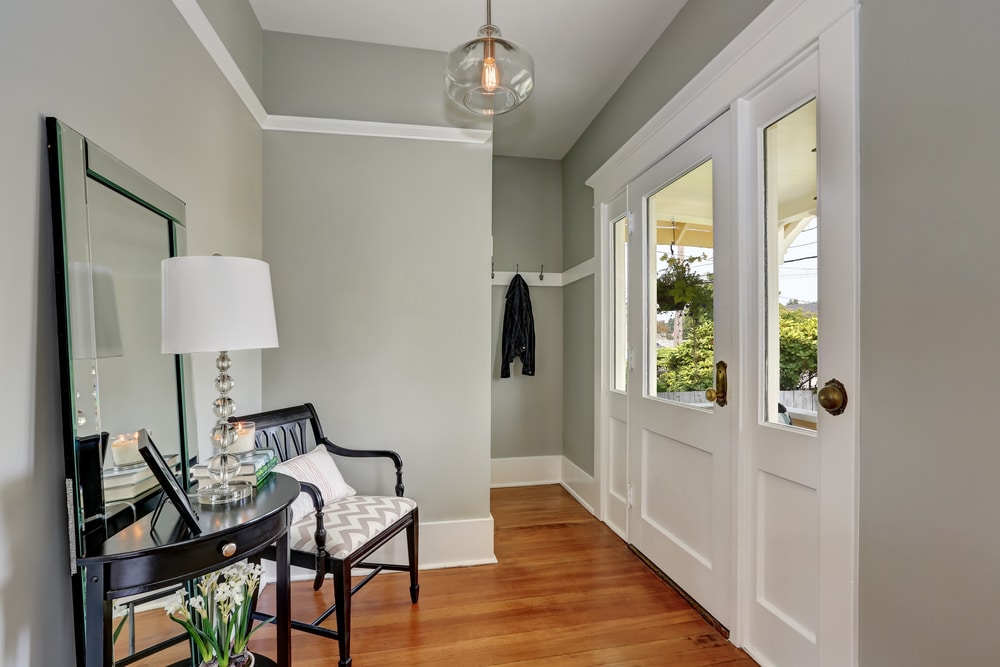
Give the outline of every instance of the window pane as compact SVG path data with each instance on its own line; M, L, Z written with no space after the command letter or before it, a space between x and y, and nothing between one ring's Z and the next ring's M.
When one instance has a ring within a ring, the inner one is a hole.
M627 256L628 231L627 216L623 216L612 223L612 303L612 389L625 392L627 387L628 348L627 341Z
M769 422L816 429L816 404L818 325L818 242L816 144L816 101L812 100L764 129L765 232L767 265L765 270L766 300L765 304L767 379L765 416Z
M650 365L648 395L672 401L706 407L712 406L705 397L705 391L714 386L713 324L714 320L713 277L713 234L712 161L708 160L667 185L648 199L648 215L652 255L650 259L650 294L656 296L649 329L650 358L656 362Z

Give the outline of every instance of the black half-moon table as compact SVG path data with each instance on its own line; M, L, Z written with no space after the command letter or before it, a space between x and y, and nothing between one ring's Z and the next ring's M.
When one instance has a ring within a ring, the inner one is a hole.
M114 599L146 592L189 580L254 555L274 544L276 549L276 581L277 667L290 667L290 572L287 509L300 493L299 483L292 478L275 473L247 499L226 505L196 505L202 534L192 537L169 502L152 529L149 515L111 537L96 549L94 554L78 560L86 589L86 667L111 667L113 663L112 636L112 605ZM271 664L269 659L259 664Z

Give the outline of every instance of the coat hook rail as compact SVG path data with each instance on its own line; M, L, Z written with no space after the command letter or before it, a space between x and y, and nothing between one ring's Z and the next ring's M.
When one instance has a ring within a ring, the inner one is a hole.
M539 272L536 279L540 282L545 281L545 268L544 264L540 264ZM496 265L494 260L491 260L491 280L495 280L497 277ZM513 273L515 275L520 275L520 263L515 263L515 267ZM505 272L501 271L501 278ZM558 272L557 274L557 283L558 281ZM529 280L533 281L534 277Z

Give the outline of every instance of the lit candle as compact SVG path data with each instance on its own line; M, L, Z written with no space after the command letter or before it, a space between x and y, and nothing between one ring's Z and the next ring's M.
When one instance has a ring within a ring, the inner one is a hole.
M138 431L133 433L119 434L111 444L112 459L115 466L119 467L131 465L143 462L143 459L138 449Z
M229 449L230 453L238 453L252 451L254 448L254 442L255 426L254 422L246 421L248 422L235 422L234 425L236 429L237 439Z

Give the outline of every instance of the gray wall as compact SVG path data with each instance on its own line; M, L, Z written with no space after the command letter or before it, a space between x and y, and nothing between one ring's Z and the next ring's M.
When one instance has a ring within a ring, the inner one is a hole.
M459 108L445 95L443 80L444 53L432 51L264 31L264 54L265 108L272 114L488 129L492 128L492 120L476 116Z
M861 195L862 255L860 509L860 657L864 667L918 667L995 665L1000 655L998 596L1000 592L1000 531L998 527L1000 451L995 420L996 384L1000 369L995 352L1000 316L995 304L1000 275L996 183L1000 170L1000 132L997 125L1000 4L990 0L942 3L931 0L865 0L861 12ZM932 343L918 333L936 323L949 322Z
M313 401L330 439L350 447L395 449L403 455L407 494L420 501L423 522L489 517L490 402L489 281L491 146L391 139L270 132L265 134L264 256L271 266L281 347L264 353L264 403L268 408ZM357 489L391 494L391 485L378 483L365 466L346 466L345 475ZM394 480L390 469L382 471L380 479Z
M1 311L0 344L4 377L0 392L7 444L0 481L0 665L42 667L74 664L58 382L51 225L43 116L55 115L187 203L190 251L260 256L261 133L171 3L52 0L11 0L0 5L0 86L3 93L3 122L0 126L0 199L3 203L3 242L0 246ZM236 380L259 398L259 371L249 365Z
M513 362L510 378L500 379L501 339L506 286L494 286L492 290L492 351L493 355L491 428L492 458L562 455L563 316L562 311L562 291L559 287L541 286L529 288L536 333L536 376L522 376L520 360ZM513 271L518 264L522 274L537 277L542 265L548 273L562 270L562 223L560 162L550 160L495 157L493 163L493 258L497 271Z
M552 160L505 157L493 157L493 257L496 271L514 271L517 263L525 273L532 271L537 275L541 266L545 265L547 271L558 272L564 268L562 261L562 215L560 162Z
M594 227L593 192L584 182L764 9L771 0L699 0L687 3L562 161L563 205L563 258L568 268L594 257ZM594 465L594 343L593 280L589 300L580 293L564 303L565 360L564 407L564 449L567 457L583 470L592 473Z

